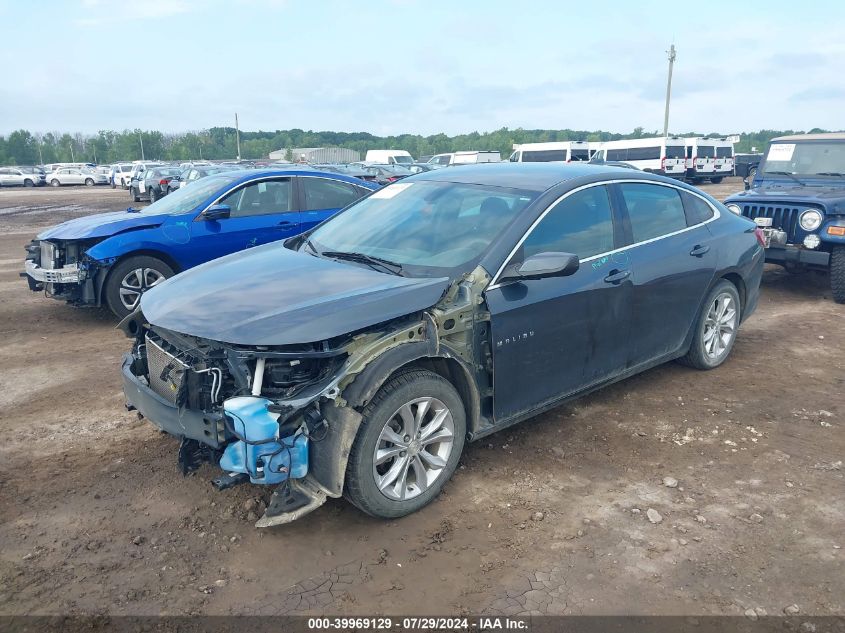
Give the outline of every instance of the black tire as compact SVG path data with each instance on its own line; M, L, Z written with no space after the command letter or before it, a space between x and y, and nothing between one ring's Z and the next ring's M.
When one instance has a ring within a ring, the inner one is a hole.
M150 188L149 191L149 198L151 203L152 203L156 202L159 198L159 197L154 188Z
M845 246L834 246L830 256L830 280L833 299L836 303L845 304Z
M714 184L718 184L722 182L723 178L724 177L714 177L710 179L710 182Z
M138 202L141 200L140 196L137 191L134 187L130 187L130 196L133 200L134 202Z
M746 181L747 181L749 185L751 185L756 176L757 171L757 167L756 166L749 168L748 174L746 177Z
M399 373L382 386L368 405L362 410L363 421L351 449L346 471L344 496L361 510L370 515L386 519L401 517L419 510L435 498L452 475L461 456L466 434L466 417L463 403L455 388L444 377L430 371L418 369ZM442 402L452 415L453 431L451 452L446 459L446 464L434 481L429 484L426 490L411 498L401 501L388 498L377 486L374 475L374 454L383 429L399 408L417 398L432 397Z
M24 184L25 187L34 187L34 182L30 179L25 179Z
M86 186L91 187L95 184L93 179L89 178L87 178L84 183L85 185Z
M111 187L112 189L116 189L116 185L113 179L112 178Z
M156 272L165 278L170 278L175 274L174 270L166 263L154 257L148 256L132 256L119 262L111 270L104 286L104 300L108 307L121 320L132 311L123 305L120 294L121 283L128 274L137 269L145 270L149 269ZM147 289L143 288L140 295Z
M727 360L734 345L742 316L740 298L736 286L730 282L723 279L716 284L708 294L695 323L692 343L686 355L678 359L681 364L701 370L707 370L716 368ZM705 349L705 326L708 314L717 297L724 293L729 294L733 300L737 312L732 337L722 353L716 358L709 355Z
M58 179L52 179L50 183L52 187L59 187L61 183L60 182Z

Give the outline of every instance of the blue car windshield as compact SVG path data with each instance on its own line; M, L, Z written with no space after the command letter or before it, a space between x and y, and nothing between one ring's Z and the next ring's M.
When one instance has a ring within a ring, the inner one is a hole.
M536 193L484 185L421 181L394 183L375 192L317 228L309 237L308 244L321 253L328 252L354 253L384 259L401 265L403 274L414 277L428 277L449 276L464 271L478 261L494 239L534 198Z
M155 215L164 214L176 215L189 212L193 210L208 198L227 185L242 177L244 174L224 174L207 177L199 180L187 187L182 187L142 209L139 213Z

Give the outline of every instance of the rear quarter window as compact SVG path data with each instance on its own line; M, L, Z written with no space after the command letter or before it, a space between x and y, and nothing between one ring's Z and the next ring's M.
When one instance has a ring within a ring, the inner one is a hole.
M712 207L704 200L697 196L687 192L680 193L683 204L688 226L691 226L702 223L712 218L714 214Z

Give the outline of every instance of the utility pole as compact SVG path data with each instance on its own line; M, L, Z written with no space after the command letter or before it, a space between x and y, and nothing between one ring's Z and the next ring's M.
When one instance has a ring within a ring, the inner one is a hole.
M235 114L236 137L237 153L237 160L239 161L241 158L239 138L239 133L238 116L236 112Z
M72 141L69 145L69 147L71 154L71 161L72 163L75 162L74 154L73 152Z
M142 134L139 130L139 137L141 153L141 161L145 160L143 142Z
M672 44L668 53L669 67L668 76L666 97L664 119L664 137L668 136L669 113L671 93L671 89L673 66L676 59L676 50L674 44Z
M38 146L40 165L44 165L42 150L42 138L39 134L39 136L37 136Z

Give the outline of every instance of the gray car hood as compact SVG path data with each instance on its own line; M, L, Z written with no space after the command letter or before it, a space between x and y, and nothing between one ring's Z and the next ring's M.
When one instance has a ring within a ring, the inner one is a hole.
M278 242L217 259L182 273L153 288L142 296L141 308L147 321L153 325L189 335L239 345L286 345L316 342L354 331L427 308L436 303L449 285L449 278L421 279L407 278L376 271L361 265L324 259L286 249Z

